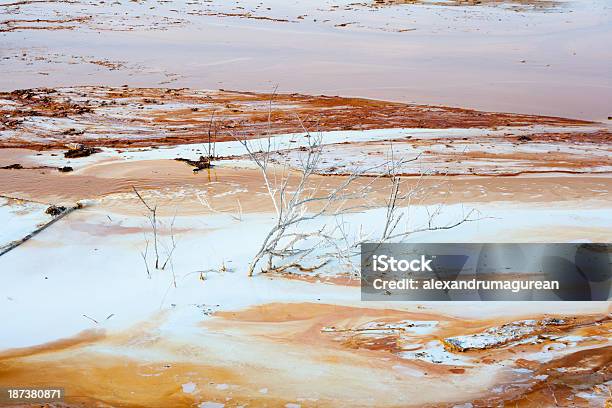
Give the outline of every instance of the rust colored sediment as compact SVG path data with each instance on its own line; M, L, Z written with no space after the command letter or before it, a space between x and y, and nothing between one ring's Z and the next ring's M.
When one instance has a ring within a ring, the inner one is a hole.
M517 363L519 367L534 371L533 377L538 377L521 388L517 387L510 392L507 398L494 397L473 401L474 408L497 406L507 406L523 408L532 407L557 406L586 407L596 406L588 399L581 397L577 391L581 389L588 392L607 393L603 395L607 408L612 402L612 398L609 394L610 390L605 384L612 379L612 346L606 346L577 351L546 363L518 359Z
M65 387L68 406L109 406L142 407L197 406L204 401L222 402L231 407L239 405L281 407L296 400L294 396L317 396L315 400L303 399L301 407L372 406L371 396L379 406L396 407L399 396L419 389L418 402L408 402L400 406L453 406L449 400L470 401L474 407L497 406L512 402L509 406L530 406L527 401L548 401L545 394L552 388L560 400L565 396L573 398L576 406L587 406L571 387L573 383L600 384L610 375L611 348L598 339L587 349L577 350L544 363L517 358L511 361L511 368L528 368L538 375L550 376L510 382L501 394L485 389L480 392L468 389L475 377L485 380L487 366L492 362L540 349L542 345L521 344L514 347L470 353L478 365L461 367L403 358L398 354L405 345L385 332L366 341L354 336L350 329L374 322L385 324L403 321L438 321L437 329L430 334L408 335L411 345L423 346L441 336L463 334L502 324L507 320L493 317L477 320L447 316L434 311L381 309L310 303L271 303L257 305L241 310L220 312L198 324L191 332L200 336L198 341L185 343L181 337L163 338L158 330L163 318L104 336L102 332L82 333L76 337L26 349L13 350L0 356L0 383L18 383L25 387L49 385L49 378L54 378L53 386ZM588 325L571 334L602 337L607 335L608 325ZM560 317L582 322L601 320L601 315ZM370 378L365 378L367 373L388 386L386 393ZM197 384L195 393L185 392L181 386L187 383ZM396 371L398 365L421 376L403 375ZM298 372L290 365L283 365L283 359L300 364ZM146 358L133 353L136 339L140 340L136 346ZM336 333L322 331L323 327L339 329ZM243 363L237 366L231 361L239 357ZM500 385L505 386L505 379L499 377ZM545 316L529 315L537 320Z
M0 351L0 362L13 359L56 352L79 347L96 342L105 338L105 334L103 330L95 330L86 330L75 336L30 347L16 348Z
M63 147L69 143L114 147L137 147L181 144L263 137L269 134L295 133L306 129L311 132L342 130L358 130L409 127L441 129L452 128L494 128L502 126L518 126L537 125L574 126L591 124L585 121L544 116L488 112L452 107L406 104L356 98L346 98L335 96L311 96L299 94L274 94L226 91L203 91L184 89L145 88L77 87L52 89L40 88L0 93L0 147L21 147L33 149L45 149Z

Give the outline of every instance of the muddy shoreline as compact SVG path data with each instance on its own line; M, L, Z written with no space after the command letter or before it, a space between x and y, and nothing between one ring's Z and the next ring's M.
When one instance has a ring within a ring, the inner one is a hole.
M241 311L217 313L212 319L202 324L197 336L206 341L206 345L186 344L177 339L152 338L140 344L139 349L172 356L171 360L157 358L146 362L131 358L131 342L139 338L148 338L165 319L161 314L155 322L123 332L86 331L71 339L29 349L9 351L0 354L0 378L18 379L24 385L36 385L52 372L60 373L58 385L70 390L66 401L71 407L99 403L134 407L143 406L190 405L202 400L223 401L231 406L250 404L261 406L282 406L293 402L305 406L338 406L338 398L352 406L371 406L367 395L374 390L371 379L356 380L365 388L361 391L341 385L344 381L335 381L333 398L324 390L329 387L312 387L312 382L317 383L332 375L338 380L353 372L351 383L356 381L354 374L373 371L384 376L389 385L386 398L377 397L377 404L389 405L450 407L466 398L477 408L503 403L521 406L537 401L541 404L568 402L583 406L588 402L576 386L577 381L605 382L611 379L609 346L602 346L597 336L606 332L604 328L592 323L606 318L606 314L577 316L555 315L556 319L575 320L576 329L556 330L541 333L542 341L510 347L504 345L483 351L467 353L466 358L480 362L476 366L464 362L437 364L423 359L407 360L400 357L403 347L427 349L432 341L460 333L475 332L500 323L503 319L466 320L429 311L407 312L401 310L357 308L335 305L302 303L292 304L272 303ZM342 337L329 332L328 328L355 327L375 323L381 327L408 319L416 324L434 321L440 328L428 335L413 336L410 324L401 332L370 331L367 336L347 330ZM568 333L579 333L592 348L558 356L547 362L539 362L530 356L534 351L554 343ZM209 355L225 341L232 347L244 347L245 343L236 337L237 333L250 339L253 351L267 356L270 367L260 358L256 362L243 351L236 353L248 362L239 370ZM482 381L487 374L503 385L491 391L474 394L464 387L474 379ZM286 365L273 363L280 352L294 363L299 361L305 373L285 377ZM311 376L307 383L304 374L317 371L320 365L327 367L324 376ZM111 357L103 350L113 350L124 358ZM517 372L533 373L530 379L512 372ZM552 319L551 315L531 316L535 319ZM437 403L427 399L435 389ZM108 384L112 376L112 390L98 384ZM88 376L78 376L79 370L87 370ZM412 338L417 344L403 345ZM298 397L287 397L297 390ZM407 392L410 398L400 397Z
M0 111L0 148L52 149L65 146L70 143L120 148L161 146L226 141L248 138L261 138L284 133L401 128L429 128L433 129L518 127L532 125L565 126L589 126L594 122L553 117L476 111L467 109L437 106L413 105L363 99L293 94L261 94L246 92L190 90L186 89L82 87L83 88L31 89L0 93L0 101L3 105Z

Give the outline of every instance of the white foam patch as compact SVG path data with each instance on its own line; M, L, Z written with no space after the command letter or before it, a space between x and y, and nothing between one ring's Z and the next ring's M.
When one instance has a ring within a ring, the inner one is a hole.
M196 384L192 382L188 382L190 383L182 384L182 388L183 392L189 394L193 393L196 389Z

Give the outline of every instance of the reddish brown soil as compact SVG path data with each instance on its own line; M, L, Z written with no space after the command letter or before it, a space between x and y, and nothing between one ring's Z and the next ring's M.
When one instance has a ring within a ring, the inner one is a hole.
M311 132L322 131L409 127L414 128L495 128L501 126L552 125L560 126L587 125L591 122L553 117L504 113L484 112L460 108L406 104L364 99L329 96L310 96L298 94L265 94L225 91L194 91L183 89L83 87L54 90L41 88L0 93L0 99L10 101L11 105L0 106L0 131L13 131L0 141L0 147L20 147L42 149L61 147L69 143L80 142L88 145L122 147L169 145L261 137L271 134L294 133L306 129ZM37 118L66 118L86 127L83 132L68 128L35 129L26 119ZM121 109L125 116L117 117L109 113L109 109ZM108 136L120 132L122 137ZM176 108L176 104L183 104L184 108ZM164 108L171 103L174 108Z
M160 206L171 208L179 201L185 214L202 213L205 209L197 198L196 191L207 191L211 198L211 203L217 211L237 212L238 201L244 212L273 210L269 198L259 193L266 193L261 174L256 170L219 167L193 174L191 167L175 160L165 160L130 162L119 162L111 161L73 172L62 173L54 169L28 169L35 166L22 156L23 150L3 149L2 153L9 157L0 157L0 167L22 162L24 170L0 170L0 192L7 195L31 199L43 202L72 202L86 198L97 198L119 193L128 193L129 196L116 201L122 205L115 210L123 212L141 208L133 192L132 185L141 190L164 189L168 191L184 190L194 192L181 198L170 196L167 200L160 200ZM415 190L414 203L435 204L443 197L445 203L507 201L559 203L579 200L585 197L601 202L609 200L612 182L609 178L585 176L578 179L559 176L527 177L430 178L426 180L405 179L402 188ZM354 188L359 189L371 183L375 191L368 198L381 203L388 197L389 179L372 180L363 178L354 183ZM346 179L340 176L316 176L311 179L312 186L335 188ZM217 194L226 193L233 190L239 190L229 198L213 198ZM429 191L445 192L444 196L439 194L431 195Z
M576 395L576 389L583 389L589 393L603 393L607 408L612 402L612 398L609 394L610 390L603 384L608 381L612 380L612 346L601 347L578 351L546 363L542 363L526 360L517 360L518 365L534 371L533 376L542 376L547 378L534 381L527 390L519 391L518 387L514 391L517 397L504 400L493 397L489 399L473 401L474 407L485 407L501 405L515 407L558 406L578 407L594 406L591 401Z
M587 406L587 401L578 397L573 385L598 385L610 378L611 348L600 341L589 348L574 351L545 363L515 357L512 366L534 370L533 375L549 376L508 384L503 393L484 391L472 399L468 390L473 377L486 381L483 377L489 364L523 352L533 351L543 346L522 345L469 353L481 362L476 367L459 367L397 357L398 343L393 336L382 337L366 343L355 338L337 338L340 333L321 332L323 326L349 330L370 322L390 323L405 320L439 321L439 330L414 340L422 344L439 337L475 332L504 323L506 319L493 318L474 320L445 316L435 312L376 309L313 303L270 303L241 310L216 313L214 318L201 322L201 342L182 344L179 337L170 341L159 336L157 329L163 318L119 332L88 331L70 338L30 348L16 349L0 354L0 381L35 387L49 383L49 378L55 378L54 386L66 388L68 406L108 406L143 407L196 406L202 401L224 401L228 407L240 405L282 407L305 389L321 392L320 400L302 402L303 407L370 406L363 398L379 391L372 383L356 374L385 376L393 395L376 395L379 406L397 406L397 396L419 387L421 404L412 402L401 406L425 406L448 407L456 404L442 403L425 404L425 401L449 401L449 395L472 403L474 407L507 406L554 406L554 398L568 406ZM585 336L608 336L609 324L584 326L573 334ZM302 364L299 368L306 371L308 380L276 363L280 358ZM243 355L249 361L237 368L229 363L233 354L243 352L245 348L254 351ZM157 359L132 355L135 340L139 340L137 348L165 357ZM581 323L602 319L602 315L559 317ZM423 376L406 377L394 372L396 364ZM332 371L339 382L320 380L316 373ZM196 382L198 393L190 394L182 391L181 384ZM230 384L229 389L222 391L217 384ZM108 349L127 354L112 355ZM263 387L270 388L270 392L260 393ZM529 316L538 319L546 316Z

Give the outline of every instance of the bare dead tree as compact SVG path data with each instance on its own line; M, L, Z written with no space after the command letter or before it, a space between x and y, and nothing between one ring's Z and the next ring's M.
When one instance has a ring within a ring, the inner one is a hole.
M392 143L390 147L390 156L385 163L365 169L355 170L344 176L342 182L334 188L325 190L319 185L313 186L312 176L318 172L322 149L321 138L307 133L307 144L297 166L290 169L288 165L272 166L271 161L273 154L271 141L264 141L265 148L256 151L248 140L238 139L260 171L276 215L274 224L262 241L261 246L249 265L248 273L251 277L261 259L267 258L266 271L282 271L292 268L304 272L322 268L332 260L341 261L355 271L359 269L355 260L361 244L369 241L382 242L401 242L417 232L453 229L464 223L477 220L474 210L464 213L461 218L449 223L438 223L437 219L444 205L437 206L433 212L429 211L425 225L411 227L408 221L408 211L417 197L426 195L427 189L422 184L425 174L421 175L409 189L404 186L404 180L400 175L401 167L407 163L418 160L420 156L407 159L394 157ZM383 204L385 213L380 234L364 234L362 227L357 235L347 232L347 223L342 220L350 213L381 207L380 203L369 200L370 188L374 182L388 183L389 192ZM330 216L330 222L318 228L306 227L309 222L320 219L324 216ZM306 258L319 260L314 266L306 266L303 262ZM364 174L369 176L365 185L353 186L356 180L364 180ZM275 265L274 260L280 260L281 264ZM304 245L308 240L313 241L308 245ZM350 205L355 199L359 203Z
M177 241L175 235L174 226L176 219L176 213L169 226L169 231L170 243L165 243L160 238L160 230L162 223L158 217L158 209L157 204L152 205L147 202L136 188L133 185L132 188L139 200L148 211L147 218L150 224L153 238L152 238L154 262L154 268L158 270L165 270L169 263L171 264L172 257L177 246ZM147 276L151 278L151 272L148 263L148 253L150 242L145 234L145 250L140 252L145 264L147 272ZM160 247L165 250L165 258L162 262L160 251Z
M149 213L147 216L151 226L153 234L153 241L155 260L155 269L159 269L159 260L158 237L158 230L157 209L157 205L152 206L147 203L138 191L135 186L132 186L133 190L139 199L148 211Z
M396 159L391 141L389 157L385 164L386 168L384 180L388 183L388 194L384 202L385 217L382 221L382 231L378 234L364 234L361 225L357 234L350 236L346 230L346 223L341 220L336 220L336 231L341 235L328 238L329 243L336 249L336 259L343 261L344 265L353 271L355 275L359 275L360 267L359 257L361 244L368 242L387 243L405 242L407 238L417 233L441 230L448 230L458 227L463 224L484 219L476 210L462 211L461 217L450 222L440 223L438 219L446 203L437 204L432 212L425 204L427 216L424 224L417 226L410 225L409 212L416 200L418 205L423 205L423 201L431 189L423 184L428 173L421 173L417 178L411 177L415 184L406 188L401 172L401 165L420 159L420 154L410 159ZM372 208L380 208L375 203Z
M428 190L422 184L426 174L424 172L417 178L415 186L408 189L403 188L404 179L399 175L398 164L403 162L395 160L393 146L391 141L390 146L390 159L387 163L387 173L390 187L388 197L386 201L386 215L383 231L377 240L380 242L388 242L402 240L418 232L452 229L464 223L483 219L479 217L474 217L476 211L472 209L468 213L463 213L461 218L449 224L437 224L436 219L442 213L445 203L441 203L435 207L434 211L430 212L428 206L426 209L428 213L427 224L423 226L415 228L410 227L397 230L401 221L407 217L407 211L412 205L413 199L420 195L424 197ZM413 161L420 159L420 154L410 160Z
M252 276L262 260L267 259L267 266L261 271L283 271L291 268L303 271L311 271L319 269L333 261L341 260L354 270L358 270L355 260L360 244L368 241L387 242L401 242L414 233L454 228L466 222L474 221L473 210L457 221L449 224L436 224L435 219L440 213L441 207L429 215L426 225L418 228L411 228L408 223L407 209L412 204L412 200L424 191L421 184L424 174L418 179L415 186L405 191L400 168L407 163L418 160L420 155L407 159L395 159L392 142L390 146L390 156L386 162L367 168L354 170L343 176L343 180L334 188L322 188L313 181L313 176L319 172L323 147L321 134L314 136L304 126L300 118L296 115L305 135L306 145L291 151L300 153L297 165L291 166L287 163L275 165L280 154L273 146L274 139L271 132L272 104L276 89L269 103L267 136L252 141L232 135L244 148L252 161L260 171L269 198L274 209L275 219L272 227L268 230L248 267L248 276ZM381 207L380 203L373 202L369 197L372 185L382 178L389 183L389 192L383 206L386 210L382 231L378 236L363 233L361 228L357 235L348 233L343 217L350 213ZM312 225L324 217L331 217L330 222L316 228ZM307 259L319 261L309 267L303 262ZM356 180L360 180L360 185L354 186ZM357 199L357 204L348 204ZM207 207L212 208L205 200Z
M376 178L370 178L367 183L354 189L350 188L354 181L373 168L354 172L347 176L335 187L327 189L312 185L312 177L318 169L321 156L321 137L306 133L307 146L302 150L303 154L300 158L300 165L292 169L287 166L272 166L271 161L273 153L270 137L263 142L266 146L258 151L254 149L251 142L245 139L235 138L243 145L249 156L261 172L267 192L275 211L275 222L264 238L248 269L248 275L252 276L261 259L267 258L267 271L281 271L292 267L303 271L319 269L328 263L330 259L324 259L317 265L308 267L300 263L326 242L323 238L332 233L327 225L317 229L306 229L304 225L325 215L337 215L358 209L346 205L349 200L363 197ZM283 265L274 265L274 259L286 261ZM299 245L314 239L314 243L304 246Z

